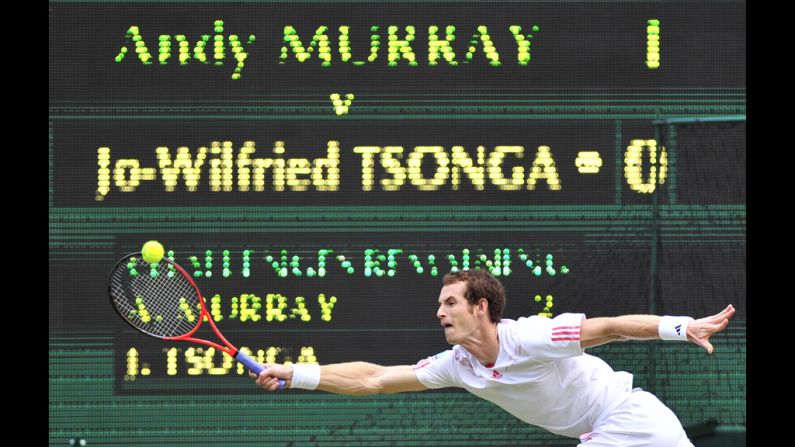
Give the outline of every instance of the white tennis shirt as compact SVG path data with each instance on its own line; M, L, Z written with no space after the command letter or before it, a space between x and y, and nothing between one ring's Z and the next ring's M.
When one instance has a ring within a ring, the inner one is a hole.
M630 396L633 375L625 372L617 372L601 359L584 353L580 345L580 326L585 314L562 314L553 319L538 316L522 317L517 320L503 319L497 325L500 349L496 362L490 367L484 366L462 346L456 344L452 349L418 362L414 367L418 380L428 388L460 387L499 406L523 421L563 436L574 437L592 431L594 426Z

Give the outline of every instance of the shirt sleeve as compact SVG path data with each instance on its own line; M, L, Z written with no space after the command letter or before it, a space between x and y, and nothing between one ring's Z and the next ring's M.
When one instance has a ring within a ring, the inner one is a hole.
M434 389L458 386L457 376L455 372L454 356L452 350L448 350L420 361L416 364L412 366L419 382L430 389Z
M552 319L539 316L532 316L528 318L520 318L515 326L517 331L515 335L523 349L532 357L540 361L549 361L582 355L584 351L580 343L580 335L581 321L586 318L584 314L564 313Z

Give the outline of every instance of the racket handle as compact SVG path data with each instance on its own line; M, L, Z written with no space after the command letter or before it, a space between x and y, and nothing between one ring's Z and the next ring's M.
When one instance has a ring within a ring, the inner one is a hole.
M235 356L236 360L242 363L251 371L258 375L267 369L267 368L239 350ZM279 389L283 389L285 386L285 380L279 378Z

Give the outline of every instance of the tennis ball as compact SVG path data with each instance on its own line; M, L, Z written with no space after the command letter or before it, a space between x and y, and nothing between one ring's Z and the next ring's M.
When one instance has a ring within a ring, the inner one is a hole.
M142 256L145 262L152 263L156 263L163 259L164 253L164 247L159 242L155 241L148 241L143 245L142 250Z

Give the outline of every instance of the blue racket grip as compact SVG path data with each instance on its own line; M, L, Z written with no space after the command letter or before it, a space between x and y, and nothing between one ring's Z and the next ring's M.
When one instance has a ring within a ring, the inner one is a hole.
M240 351L238 351L235 358L249 368L248 369L258 375L264 371L266 367ZM285 386L285 380L279 378L279 389L283 389Z

